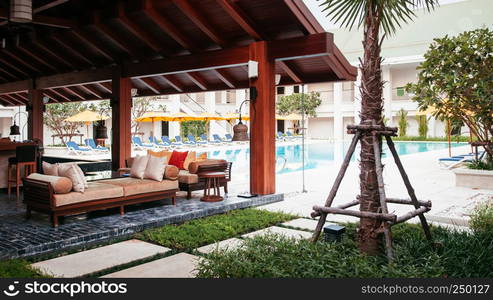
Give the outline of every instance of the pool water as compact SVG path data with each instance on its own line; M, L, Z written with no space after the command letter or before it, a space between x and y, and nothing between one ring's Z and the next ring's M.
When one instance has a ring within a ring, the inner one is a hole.
M305 169L314 169L342 161L346 152L349 147L349 143L319 142L311 143L305 145ZM276 169L278 174L282 174L301 170L303 166L302 153L302 147L300 143L296 145L280 145L276 147ZM248 170L249 166L249 148L232 149L212 151L208 152L208 157L215 159L223 159L233 162L233 168L236 170ZM394 142L399 155L403 155L444 149L448 148L448 143L444 142ZM389 152L387 145L383 145L383 157L387 156ZM359 152L359 148L358 146L352 158L354 162ZM462 146L466 143L452 143L452 147Z

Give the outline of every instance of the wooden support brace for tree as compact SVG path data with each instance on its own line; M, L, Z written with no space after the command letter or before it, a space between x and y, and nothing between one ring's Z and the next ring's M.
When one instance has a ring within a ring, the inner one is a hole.
M360 125L348 125L347 128L349 130L353 130L358 131L356 130L365 131L377 131L382 132L380 131L387 132L394 132L394 133L398 131L398 128L396 127L388 127L380 125L372 124L368 124Z
M391 198L387 198L386 201L388 203L399 204L414 205L414 203L412 200L408 199ZM427 201L417 200L417 202L420 206L431 207L432 205L431 201Z
M394 222L397 220L397 216L393 214L383 213L377 213L360 211L356 211L338 208L334 207L314 206L313 205L313 210L317 211L321 213L326 213L347 215L362 218L371 218L385 221Z
M358 200L354 200L354 201L346 203L346 204L339 205L334 208L345 209L359 204L361 202ZM317 217L321 215L321 213L317 211L315 211L311 213L311 217L313 218Z
M395 224L396 224L404 222L419 215L429 211L430 209L430 207L422 207L407 213L401 216L397 217L396 221L392 223Z

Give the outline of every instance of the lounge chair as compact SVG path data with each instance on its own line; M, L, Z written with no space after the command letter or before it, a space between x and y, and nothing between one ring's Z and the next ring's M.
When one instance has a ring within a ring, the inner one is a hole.
M93 150L87 147L82 147L80 146L76 143L72 141L68 141L67 143L66 141L66 145L69 153L72 153L76 155L88 154L92 154L93 152Z
M200 137L201 140L204 141L209 142L209 141L206 135L205 134L201 134Z
M473 162L475 159L475 154L473 153L468 153L470 154L459 155L450 157L442 158L439 159L439 164L444 167L450 170L451 169L458 167L463 164ZM484 151L479 153L478 154L478 160L482 160L484 156Z
M288 138L294 138L292 139L297 138L301 138L301 136L297 135L295 135L289 131L286 133Z
M181 137L182 136L177 136L179 135L175 136L175 138L176 142L181 143L185 145L194 145L194 143L189 141L186 141L188 142L182 140Z
M285 141L285 137L284 137L282 132L278 131L277 133L276 140L281 141Z
M160 148L164 148L169 146L168 145L164 143L160 143L157 139L156 137L152 136L150 136L149 139L150 143L155 146Z
M187 137L189 141L190 142L195 145L203 145L207 144L207 141L197 141L195 137L192 135L188 135Z
M214 134L212 135L213 139L213 140L208 143L220 144L224 142L223 141L219 136L220 135Z
M161 137L162 143L164 143L166 145L174 147L178 147L184 145L181 143L173 142L170 140L168 136L163 136Z
M109 152L109 148L98 145L97 146L94 140L95 139L85 139L85 143L88 147L97 152Z
M232 142L233 138L231 135L232 134L225 134L225 141L230 142Z
M140 138L141 137L133 137L132 140L133 143L136 148L142 150L151 149L155 147L151 144L143 143Z

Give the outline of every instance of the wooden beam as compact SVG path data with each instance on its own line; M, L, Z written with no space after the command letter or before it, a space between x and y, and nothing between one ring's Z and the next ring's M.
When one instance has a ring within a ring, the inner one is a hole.
M24 106L28 101L28 97L26 96L20 95L22 94L9 94L10 96L16 98L18 102L23 104Z
M217 0L217 1L230 17L246 32L255 40L269 40L257 27L251 19L235 1L229 0Z
M287 6L296 17L296 18L301 24L304 28L307 33L310 34L320 33L325 31L323 28L313 15L308 8L303 2L302 0L283 0Z
M19 74L21 74L21 76L24 76L29 77L29 74L23 70L19 68L18 68L16 64L11 62L9 59L5 59L1 57L0 58L0 62ZM6 74L11 77L16 78L20 77L15 75L10 71L6 70L4 66L1 70Z
M12 101L7 98L6 99L6 95L0 95L0 104L4 106L17 106L17 104L14 104L16 103Z
M260 194L262 195L275 193L276 184L275 163L275 135L276 121L275 116L276 112L275 107L275 63L273 59L269 57L268 50L268 46L266 42L257 42L250 45L250 59L259 62L258 78L252 79L249 84L257 89L258 95L256 100L250 102L250 109L251 115L250 126L250 190L252 194Z
M101 92L91 85L79 85L78 87L88 93L93 95L98 98L101 99L103 98L103 94L102 96Z
M70 61L70 59L65 58L65 51L62 55L54 50L56 49L52 49L52 46L47 44L42 40L38 39L35 39L34 42L36 46L44 51L53 57L67 66L72 69L77 69L79 68Z
M70 19L66 19L48 16L46 15L34 15L32 21L33 24L44 25L52 27L62 28L66 29L75 27L76 23Z
M200 89L204 91L208 89L206 80L198 72L188 72L190 73L185 73L195 85L197 85Z
M4 47L3 52L8 56L15 61L17 61L17 64L26 67L31 70L37 73L42 73L42 72L37 65L36 67L32 62L33 61L28 61L25 57L21 57L20 58L19 53L17 50L13 51L9 49L5 48Z
M86 97L84 95L77 91L75 87L63 87L62 89L70 94L71 94L82 100L86 100Z
M198 11L196 7L191 4L188 0L173 0L173 2L196 26L214 42L223 48L227 47L227 43L222 37L221 39L221 34L216 31L213 26L202 13Z
M31 80L21 80L23 81L18 81L1 84L0 85L0 94L3 94L16 92L27 91L31 85Z
M32 51L33 49L32 47L26 46L23 44L19 43L17 47L17 49L24 53L26 55L30 57L42 65L46 66L47 67L52 71L59 72L60 70L59 68L55 67L51 64L49 63L47 59L39 56L38 52L34 51Z
M76 57L80 60L87 64L89 66L94 66L93 61L87 57L86 56L78 47L74 47L71 43L67 43L66 39L61 37L62 36L55 35L51 35L50 37L68 51L72 56Z
M157 82L148 77L144 77L146 78L139 78L135 79L138 80L155 94L160 94L161 90L161 88Z
M103 45L97 40L96 40L92 34L89 34L79 28L75 28L69 32L71 32L71 33L84 42L90 47L100 54L108 60L113 61L115 61L114 56L110 51L108 51L107 47Z
M281 61L277 62L279 65L288 75L295 83L300 83L304 81L301 79L301 75L297 74L299 73L297 72L289 61Z
M147 17L153 21L159 28L173 39L180 45L191 52L195 52L199 50L194 43L173 24L167 19L157 12L153 6L152 1L148 0L144 0L142 5L143 7L143 11Z
M57 95L50 90L43 90L43 94L48 97L54 102L56 103L60 102Z
M286 39L268 42L268 45L271 57L277 60L290 60L304 58L324 56L328 56L334 54L333 34L325 32L323 33L300 37Z
M132 87L130 78L122 78L120 71L115 70L112 77L112 88L113 92L111 101L112 111L112 126L113 130L112 155L112 170L116 171L120 168L126 167L126 160L131 157L131 112L132 104L131 89Z
M92 24L103 34L115 44L124 51L134 57L142 58L142 55L138 52L134 46L117 34L116 34L114 30L104 23L100 14L100 13L92 15L93 19Z
M43 146L43 106L44 108L43 99L43 94L41 90L35 89L29 89L28 93L29 103L27 107L28 115L28 140L40 140Z
M57 89L52 88L50 89L49 89L52 93L63 99L68 102L70 102L73 100L71 99L67 96L61 92L56 90Z
M74 85L95 83L104 81L108 81L109 78L111 78L112 68L107 67L99 69L81 71L42 77L36 80L36 87L40 89L44 89L48 88L69 86Z
M229 88L234 89L236 88L236 86L233 79L231 77L225 70L221 69L216 69L212 70L219 79L229 87Z
M13 103L13 105L25 105L26 103L17 99L11 95L13 95L14 94L5 94L4 96L3 94L3 99L5 99L9 100L10 103Z
M51 8L62 4L67 2L70 0L54 0L56 1L51 1L45 4L35 8L33 8L33 14L36 14Z
M185 88L182 84L183 83L179 82L177 78L173 76L169 75L163 75L162 77L167 83L168 84L177 91L180 92L184 92Z
M112 93L112 86L110 82L100 82L98 83L94 83L96 84L109 93Z

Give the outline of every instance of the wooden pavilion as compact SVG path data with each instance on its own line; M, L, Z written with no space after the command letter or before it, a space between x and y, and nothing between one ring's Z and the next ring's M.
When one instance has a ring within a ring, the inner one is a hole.
M256 101L251 103L251 193L270 194L275 193L275 74L281 75L280 85L336 81L355 80L357 69L352 67L334 44L332 33L325 32L301 0L130 0L126 1L108 0L91 1L83 0L32 0L32 11L16 19L10 6L19 1L0 1L0 104L7 106L26 105L28 113L28 134L30 139L43 139L43 113L45 103L55 103L107 99L111 99L113 128L112 167L116 169L123 166L131 151L131 89L137 89L139 96L185 93L254 87L259 91ZM248 67L249 61L258 62L258 77L249 76Z

